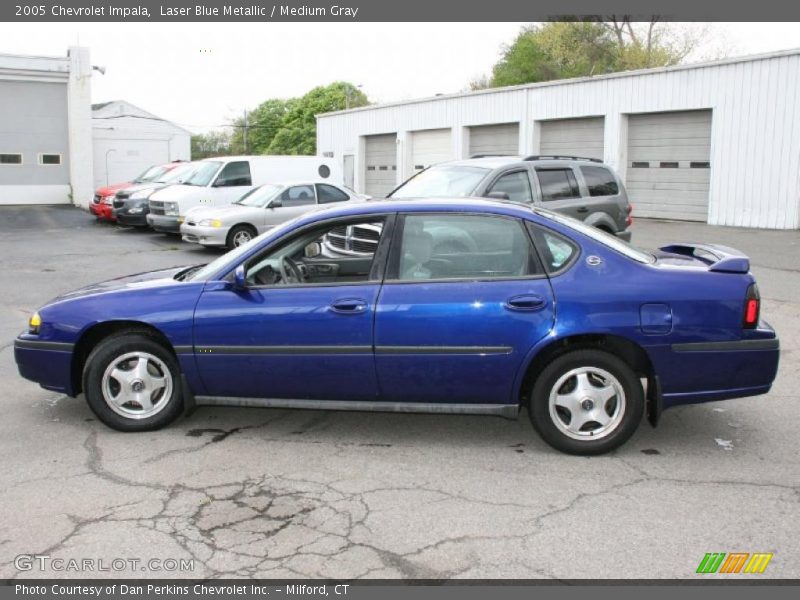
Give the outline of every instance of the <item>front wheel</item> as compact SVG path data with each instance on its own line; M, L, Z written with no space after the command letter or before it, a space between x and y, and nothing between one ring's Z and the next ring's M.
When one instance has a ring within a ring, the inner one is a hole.
M227 237L227 247L232 250L233 249L249 242L257 235L256 231L249 225L237 225L231 229Z
M615 355L600 350L577 350L557 357L544 368L534 385L529 404L529 413L533 426L546 442L556 449L570 454L595 455L610 451L620 446L632 436L641 420L644 409L644 396L641 384L633 370L623 361Z
M179 366L173 354L159 342L145 334L132 332L106 338L91 352L84 369L84 392L89 406L101 421L110 427L122 431L144 431L158 429L170 423L180 415L182 408L182 399Z

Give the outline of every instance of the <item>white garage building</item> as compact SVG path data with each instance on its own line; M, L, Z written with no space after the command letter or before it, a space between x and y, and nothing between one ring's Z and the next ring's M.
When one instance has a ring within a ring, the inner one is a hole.
M87 208L96 187L131 179L150 165L190 158L190 132L123 101L91 105L91 78L94 71L87 48L71 47L65 57L31 56L0 54L0 205L75 204Z
M691 65L643 70L434 97L323 114L317 116L317 153L340 159L345 177L358 191L379 197L422 168L438 162L483 154L568 155L600 158L615 168L624 180L637 216L699 221L722 225L786 229L800 228L800 49Z

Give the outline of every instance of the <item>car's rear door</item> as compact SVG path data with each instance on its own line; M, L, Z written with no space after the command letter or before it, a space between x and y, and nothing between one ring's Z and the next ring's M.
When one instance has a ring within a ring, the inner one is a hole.
M484 214L420 213L400 216L397 221L387 275L379 298L375 321L375 358L381 397L385 401L404 402L506 404L515 402L512 393L515 377L528 351L553 328L554 304L550 284L532 248L529 236L518 219Z
M577 219L584 220L589 213L588 198L583 197L577 175L571 166L563 164L555 164L546 166L536 166L535 172L540 192L541 205L548 209L553 210Z

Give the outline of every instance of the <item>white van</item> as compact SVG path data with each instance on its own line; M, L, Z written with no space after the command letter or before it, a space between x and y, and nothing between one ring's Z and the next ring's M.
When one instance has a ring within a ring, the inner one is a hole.
M342 185L341 171L335 160L315 156L239 156L204 159L191 164L197 168L182 183L166 187L152 194L149 199L148 224L157 231L177 234L184 216L189 209L197 206L210 207L228 205L240 198L254 187L267 183L292 179L309 179L329 181L333 184Z

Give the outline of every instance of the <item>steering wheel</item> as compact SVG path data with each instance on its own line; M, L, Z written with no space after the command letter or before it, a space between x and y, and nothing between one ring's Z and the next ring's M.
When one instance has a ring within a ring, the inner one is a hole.
M282 257L280 264L281 279L286 284L303 283L304 279L301 271L297 264L287 255Z

